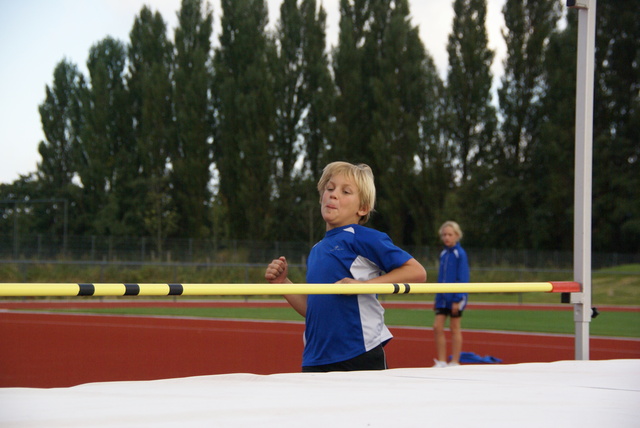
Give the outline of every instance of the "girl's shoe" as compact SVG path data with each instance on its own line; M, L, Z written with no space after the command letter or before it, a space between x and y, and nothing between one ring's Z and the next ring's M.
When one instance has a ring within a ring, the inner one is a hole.
M434 359L434 365L433 367L437 368L441 368L448 367L448 365L445 361L441 361L436 359Z

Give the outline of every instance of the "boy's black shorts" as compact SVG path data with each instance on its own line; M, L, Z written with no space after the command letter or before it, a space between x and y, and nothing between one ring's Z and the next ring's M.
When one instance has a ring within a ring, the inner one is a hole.
M435 308L434 310L436 315L443 315L448 316L452 318L457 318L462 317L462 315L464 311L463 310L459 310L457 315L453 315L450 308Z
M383 370L387 369L386 356L382 345L378 345L378 346L365 353L346 361L330 364L318 366L306 366L302 367L302 372L320 372L343 371L376 370Z

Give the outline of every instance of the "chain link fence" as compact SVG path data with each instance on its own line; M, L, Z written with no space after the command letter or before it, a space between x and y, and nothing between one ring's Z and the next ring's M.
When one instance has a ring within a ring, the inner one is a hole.
M112 263L130 262L138 264L157 263L168 264L175 263L226 264L231 263L262 264L282 255L286 256L291 262L304 265L310 248L309 243L297 242L272 242L205 239L165 239L160 242L148 237L61 236L23 235L18 240L12 235L0 235L0 261L28 261L32 262L65 261ZM569 251L556 251L471 248L465 247L469 256L470 264L474 269L502 267L523 269L573 269L573 254ZM640 254L602 253L592 253L593 270L640 262ZM424 265L430 267L436 266L441 248L425 246L402 246Z

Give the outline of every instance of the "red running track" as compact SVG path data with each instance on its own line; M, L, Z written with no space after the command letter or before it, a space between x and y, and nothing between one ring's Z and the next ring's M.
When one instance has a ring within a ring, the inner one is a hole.
M91 382L159 379L230 373L268 374L299 371L304 324L291 322L238 321L195 318L29 313L7 311L0 313L0 387L65 387ZM522 334L498 332L482 332L465 330L464 350L500 358L507 364L567 360L574 359L574 337L566 335ZM386 348L389 364L391 368L431 366L434 347L431 328L390 328L395 337ZM640 339L592 338L590 342L590 359L607 359L640 358Z

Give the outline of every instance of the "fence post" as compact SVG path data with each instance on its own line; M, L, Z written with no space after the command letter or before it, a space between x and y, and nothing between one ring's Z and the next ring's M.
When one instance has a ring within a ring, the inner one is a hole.
M100 282L104 282L104 267L106 264L106 260L104 255L103 257L103 261L104 262L100 263Z
M18 206L16 201L14 204L14 211L13 215L14 223L14 228L13 233L14 231L13 242L14 246L13 251L13 256L14 260L18 260L18 243L19 239L18 224Z

